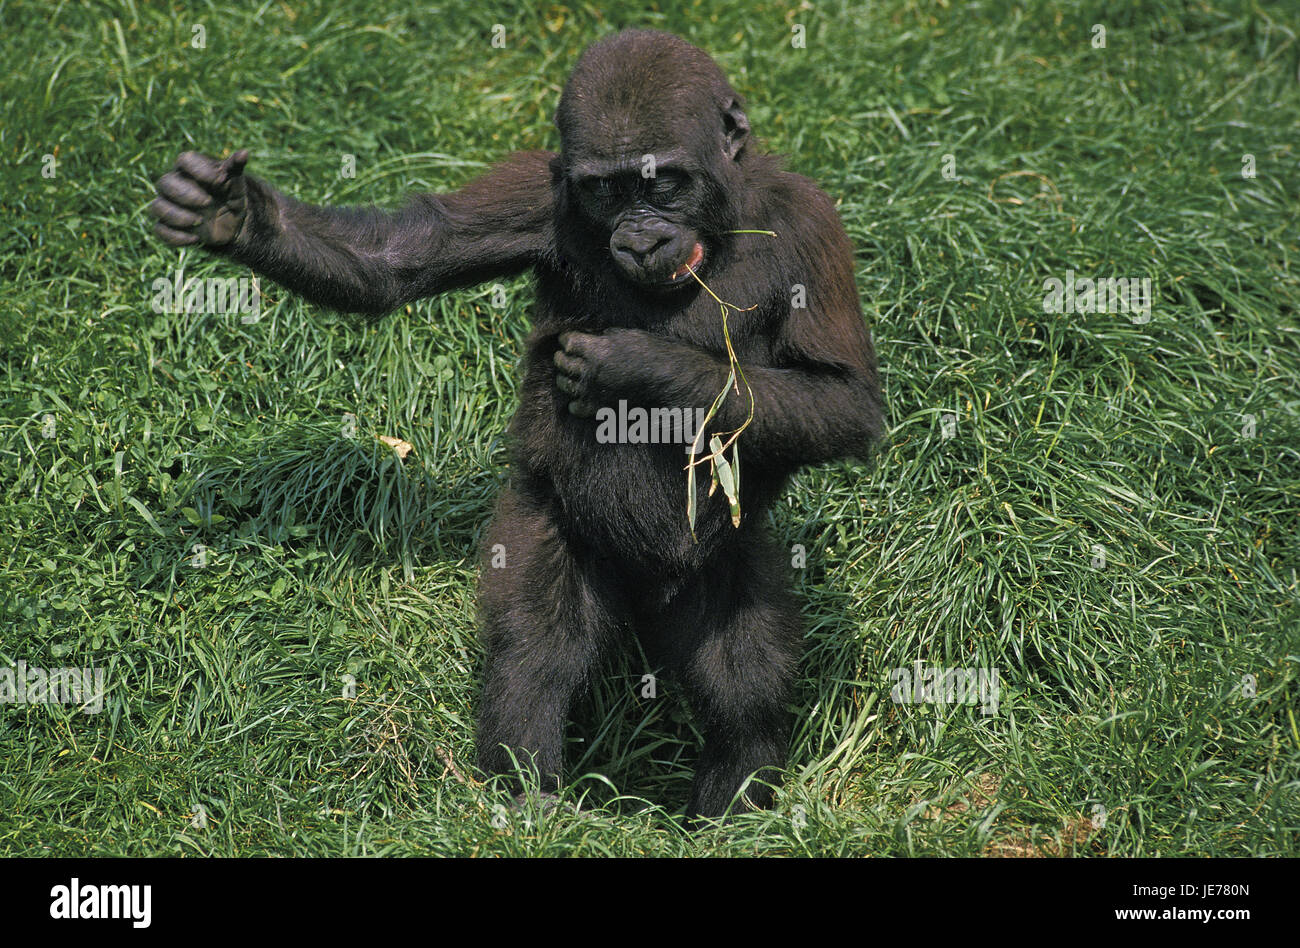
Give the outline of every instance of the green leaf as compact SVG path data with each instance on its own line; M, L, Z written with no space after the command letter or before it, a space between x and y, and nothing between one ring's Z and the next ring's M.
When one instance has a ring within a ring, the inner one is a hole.
M733 526L738 527L740 520L739 500L736 490L736 485L731 465L727 460L722 452L722 445L720 439L715 436L710 445L715 452L714 457L718 478L724 493L728 499L731 513Z

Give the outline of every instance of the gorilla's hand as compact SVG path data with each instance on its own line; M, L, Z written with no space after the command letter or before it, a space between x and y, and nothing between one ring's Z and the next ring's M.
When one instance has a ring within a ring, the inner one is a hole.
M569 331L559 334L558 341L560 347L552 357L556 367L555 385L560 391L571 397L568 408L571 414L582 417L594 417L605 392L598 378L602 366L609 367L614 361L615 351L610 336Z
M560 348L554 355L556 387L571 398L569 412L580 417L594 417L598 408L617 398L652 398L672 385L673 377L690 369L691 354L687 348L671 340L636 329L612 328L596 334L568 331L558 337Z
M215 248L224 247L236 239L243 225L247 209L247 187L242 172L249 155L248 150L238 150L222 162L197 152L184 152L178 157L175 168L161 177L156 184L158 195L147 209L158 221L154 231L168 245L178 247L199 244Z

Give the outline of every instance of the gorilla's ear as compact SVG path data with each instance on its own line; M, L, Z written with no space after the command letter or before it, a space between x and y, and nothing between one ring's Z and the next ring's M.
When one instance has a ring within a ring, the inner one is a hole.
M733 98L722 113L724 132L724 151L729 159L736 159L744 148L747 141L750 129L749 122L738 101Z

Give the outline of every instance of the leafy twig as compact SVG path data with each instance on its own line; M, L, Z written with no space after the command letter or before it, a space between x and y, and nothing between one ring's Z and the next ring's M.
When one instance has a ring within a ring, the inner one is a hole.
M712 496L717 487L721 486L729 504L733 526L739 528L741 516L739 501L740 471L738 438L753 420L755 403L752 389L747 382L731 341L728 323L728 311L745 312L755 309L758 303L744 309L720 299L689 265L687 271L720 306L723 335L729 363L729 374L722 389L714 400L699 429L692 447L692 458L687 465L687 518L694 539L697 514L697 506L695 482L695 468L707 460L710 465L711 480L708 496ZM739 396L742 382L749 396L749 412L744 422L733 431L721 433L727 436L725 441L717 434L710 439L708 455L698 456L708 423L716 414L733 387ZM764 230L738 230L729 232L740 234L749 233L776 236L775 232ZM730 461L725 454L728 447L732 449Z

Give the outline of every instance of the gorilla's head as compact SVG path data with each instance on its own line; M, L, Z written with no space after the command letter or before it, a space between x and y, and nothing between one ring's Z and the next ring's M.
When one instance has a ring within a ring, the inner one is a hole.
M619 33L587 49L569 79L555 117L563 147L556 168L560 214L560 242L574 247L573 259L594 265L604 258L598 246L605 243L617 273L630 283L659 292L695 284L690 272L705 270L718 237L736 225L735 216L749 126L737 95L712 59L699 49L668 33L637 30Z

